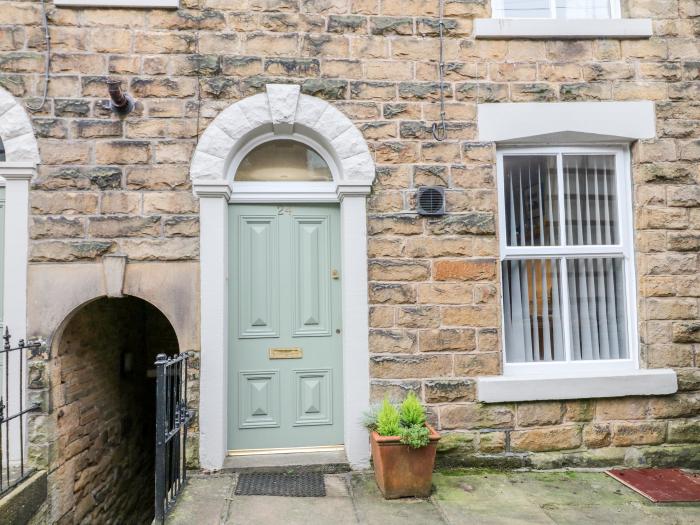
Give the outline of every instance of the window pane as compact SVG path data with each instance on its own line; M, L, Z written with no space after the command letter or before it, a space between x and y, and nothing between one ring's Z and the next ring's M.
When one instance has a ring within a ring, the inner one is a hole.
M0 162L2 162L6 161L6 158L4 145L1 139L0 140Z
M567 261L572 357L575 360L623 359L628 357L626 342L625 298L624 287L623 258L582 258Z
M557 18L578 19L603 19L611 17L610 8L610 0L556 0L556 4Z
M318 153L306 145L296 141L288 140L278 140L261 144L248 153L239 166L235 177L235 181L332 181L332 175L328 165Z
M503 18L551 18L550 0L503 0Z
M566 201L566 219L567 245L605 245L618 243L617 201L614 156L610 155L564 155L563 166Z
M504 260L502 265L505 340L507 362L514 363L520 362L559 361L565 360L565 352L562 328L560 280L558 259L532 259L530 260Z
M556 156L504 156L504 174L506 239L509 246L549 246L559 244L558 198L557 189Z

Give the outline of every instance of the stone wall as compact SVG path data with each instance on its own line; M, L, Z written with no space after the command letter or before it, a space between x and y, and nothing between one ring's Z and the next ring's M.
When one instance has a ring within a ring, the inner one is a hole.
M175 334L166 319L154 308L137 298L102 299L85 306L70 320L55 345L50 368L50 382L49 413L38 417L45 419L42 429L49 434L48 454L49 488L48 523L150 523L153 516L153 484L155 409L155 374L149 374L158 352L176 353L177 349ZM33 438L32 454L38 454L43 443ZM130 355L131 365L125 368L124 355Z
M433 419L448 436L444 441L453 461L492 456L541 465L677 461L700 441L698 413L700 326L698 260L700 221L700 70L700 12L696 0L623 0L627 15L654 19L654 38L641 40L487 41L472 38L472 18L489 17L490 5L486 0L446 0L446 36L448 140L432 141L430 125L439 115L437 72L437 0L181 0L181 10L60 9L49 5L53 53L49 101L33 120L43 162L32 189L31 262L90 260L109 251L123 251L133 260L197 259L198 210L187 180L188 163L199 132L230 103L260 91L267 82L298 82L303 92L330 100L363 131L377 162L377 180L368 204L373 397L416 389L430 405ZM644 366L677 368L681 392L670 397L491 405L476 404L474 376L499 374L501 348L494 156L494 145L476 143L476 102L643 100L656 101L658 138L633 146L640 339ZM38 3L1 1L0 11L0 84L20 98L34 102L42 87L43 50ZM412 210L415 187L429 184L446 185L449 216L432 220L418 218ZM102 108L107 75L119 76L138 101L136 111L121 121Z

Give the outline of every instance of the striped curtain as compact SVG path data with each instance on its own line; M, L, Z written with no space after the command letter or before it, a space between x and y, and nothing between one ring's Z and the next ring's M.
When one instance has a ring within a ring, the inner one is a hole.
M614 257L566 257L566 246L599 246L619 243L616 204L614 157L601 155L565 155L561 157L564 186L564 239L560 239L559 197L557 187L557 156L505 156L504 163L506 241L508 245L520 247L562 246L562 257L509 259L502 262L506 353L508 362L565 361L567 357L564 332L567 326L570 342L570 360L620 359L627 357L625 326L623 259ZM562 302L568 300L569 320L565 319ZM563 297L563 289L568 289L568 298Z

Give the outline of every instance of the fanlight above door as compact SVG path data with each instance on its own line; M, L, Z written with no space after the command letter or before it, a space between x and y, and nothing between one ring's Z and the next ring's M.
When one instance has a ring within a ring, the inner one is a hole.
M262 144L252 149L243 159L238 167L235 177L235 181L252 181L256 182L265 181L277 182L292 181L333 181L331 170L325 160L315 151L305 144L292 140L274 140Z

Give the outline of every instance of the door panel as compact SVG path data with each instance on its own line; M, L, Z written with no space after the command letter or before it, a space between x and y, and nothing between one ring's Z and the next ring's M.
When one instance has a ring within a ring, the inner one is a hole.
M239 427L244 428L269 427L279 427L280 423L279 417L280 413L279 374L276 370L260 371L239 372Z
M244 215L239 217L238 230L240 237L240 249L237 253L239 261L239 298L237 311L239 312L239 337L275 337L279 335L279 311L277 307L279 300L279 263L278 248L279 240L277 215L259 216L250 216Z
M331 326L331 296L329 292L331 269L329 248L329 222L328 217L294 217L293 224L294 231L293 254L293 283L295 299L293 336L330 336Z
M231 325L229 351L229 450L337 445L342 443L342 364L340 324L339 209L332 205L250 205L229 206L230 253L229 258L229 313Z
M329 368L325 370L295 370L297 408L295 425L307 425L332 424L332 372Z

